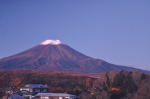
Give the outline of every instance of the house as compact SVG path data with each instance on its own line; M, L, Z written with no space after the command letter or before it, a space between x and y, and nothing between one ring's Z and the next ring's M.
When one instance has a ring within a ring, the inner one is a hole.
M22 98L27 99L75 99L76 97L76 95L74 95L63 93L52 93L48 92L48 88L50 88L41 84L28 84L20 88L20 90L16 92L17 93L11 95L9 98L10 99L24 99ZM19 97L21 98L18 98Z
M74 95L63 93L39 93L35 95L35 99L75 99L76 97L76 95Z
M41 92L44 93L48 92L48 88L50 88L41 84L28 84L20 88L20 91L16 92L17 94L22 96L26 98L27 99L32 99L36 94Z
M48 88L50 88L41 84L28 84L20 88L20 91L26 91L38 93L41 92L48 92Z

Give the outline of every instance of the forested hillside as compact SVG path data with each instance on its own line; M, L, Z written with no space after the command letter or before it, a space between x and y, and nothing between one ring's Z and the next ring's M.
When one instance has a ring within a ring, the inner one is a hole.
M85 76L73 75L61 73L42 73L24 72L0 72L0 95L1 97L5 95L6 91L17 91L20 87L25 85L26 84L41 84L45 85L49 87L49 91L52 92L60 92L73 94L78 95L85 91L87 91L87 88L91 87L93 82L95 78L93 78Z
M0 72L0 95L1 97L5 95L7 95L5 91L17 91L20 87L25 85L26 84L42 84L48 86L50 92L64 93L68 93L76 95L78 95L78 99L150 99L150 76L141 72L135 71L110 71L108 72L103 74L98 77L100 78L94 78L86 76L73 75L61 73L43 73L23 72Z

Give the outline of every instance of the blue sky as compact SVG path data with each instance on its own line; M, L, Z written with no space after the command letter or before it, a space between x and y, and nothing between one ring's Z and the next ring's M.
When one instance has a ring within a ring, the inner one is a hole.
M28 49L42 42L47 39L58 39L78 51L84 54L94 58L98 58L114 64L130 66L139 68L144 69L150 70L150 5L150 0L0 0L0 58L4 58Z

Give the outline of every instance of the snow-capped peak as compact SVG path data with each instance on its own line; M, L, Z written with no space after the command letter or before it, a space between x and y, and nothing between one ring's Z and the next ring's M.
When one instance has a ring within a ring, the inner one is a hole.
M40 44L42 45L46 45L50 44L51 45L55 45L62 44L60 40L45 40L45 41Z

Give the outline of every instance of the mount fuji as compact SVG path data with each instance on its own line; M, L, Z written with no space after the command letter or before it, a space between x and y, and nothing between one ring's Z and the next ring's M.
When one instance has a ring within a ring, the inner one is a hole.
M122 66L111 64L103 60L99 59L95 59L85 55L73 49L67 45L62 43L60 40L47 40L43 42L32 48L17 54L4 58L0 60L0 71L19 71L38 72L60 72L72 74L99 74L104 73L111 70L117 70L121 71L122 70L126 71L131 70L140 71L146 73L150 73L149 71L147 71L135 68L124 66Z

